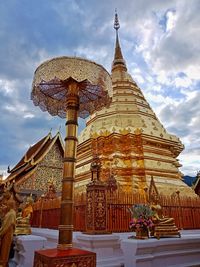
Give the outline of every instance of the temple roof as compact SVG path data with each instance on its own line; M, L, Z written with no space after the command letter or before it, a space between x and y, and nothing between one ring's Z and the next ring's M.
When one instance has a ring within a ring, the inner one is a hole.
M53 138L50 133L44 137L28 149L24 155L18 163L9 172L10 174L5 181L5 182L9 182L14 180L17 181L22 177L26 176L32 172L36 167L38 163L40 163L55 143L58 142L59 145L61 149L61 151L64 155L64 147L60 133L58 132Z

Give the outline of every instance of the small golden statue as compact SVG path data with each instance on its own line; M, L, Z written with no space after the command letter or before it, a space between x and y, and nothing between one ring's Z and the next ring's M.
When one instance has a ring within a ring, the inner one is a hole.
M158 239L161 237L179 236L179 237L181 236L179 231L175 224L174 218L171 218L163 215L162 212L162 208L158 202L157 198L155 197L153 201L150 205L151 209L155 212L154 213L152 220L154 224L154 226L150 234Z
M159 196L158 191L154 182L153 178L152 176L151 180L149 192L149 203L151 208L154 212L154 214L152 220L154 225L151 232L151 236L153 236L157 238L158 239L161 237L166 237L177 236L181 237L180 233L176 225L175 224L174 218L171 218L163 215L162 212L162 208L160 204L159 203Z
M15 201L10 198L7 202L8 203L1 204L1 208L2 222L0 230L0 266L3 267L7 267L8 265L9 254L13 237L14 229L15 229L16 219L15 205Z
M16 229L14 234L17 235L27 235L31 234L31 229L30 222L31 216L33 212L32 203L33 205L33 199L31 194L29 198L28 196L27 199L25 203L25 207L23 208L19 208L16 220Z

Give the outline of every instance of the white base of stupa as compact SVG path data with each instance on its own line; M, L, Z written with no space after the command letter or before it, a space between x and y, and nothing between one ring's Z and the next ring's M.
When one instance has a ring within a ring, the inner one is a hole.
M152 238L145 240L128 239L133 233L117 233L102 235L91 235L83 234L79 232L75 232L73 236L73 246L79 248L91 251L97 253L97 267L161 267L159 266L168 267L183 267L200 266L200 230L191 230L187 231L181 231L181 238L162 238L159 240ZM33 265L27 265L27 261L34 258L34 250L38 250L42 248L53 248L57 247L58 231L55 230L32 228L32 235L28 236L20 236L16 238L16 242L18 250L15 256L15 265L11 266L26 267Z
M154 238L151 238L147 240L127 239L122 240L121 247L123 251L124 257L124 266L127 267L135 266L136 267L155 267L159 266L168 267L179 267L200 266L200 235L191 235L187 234L189 235L184 235L180 238L162 238L158 240Z
M122 251L120 247L120 239L119 235L110 234L100 235L99 235L76 234L76 240L75 247L81 248L82 249L91 251L96 253L97 257L97 266L100 267L119 267L123 266L123 264L124 260Z

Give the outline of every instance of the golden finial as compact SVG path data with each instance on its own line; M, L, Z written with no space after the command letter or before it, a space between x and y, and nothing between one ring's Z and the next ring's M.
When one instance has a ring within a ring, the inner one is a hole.
M120 26L118 18L117 9L115 9L115 15L114 28L117 32L118 30L120 27Z
M115 53L114 58L112 66L112 70L113 72L116 67L118 68L118 66L125 71L127 71L126 65L124 60L123 57L120 46L118 34L118 30L120 27L119 21L118 18L117 9L115 9L115 13L114 28L116 31L116 36Z

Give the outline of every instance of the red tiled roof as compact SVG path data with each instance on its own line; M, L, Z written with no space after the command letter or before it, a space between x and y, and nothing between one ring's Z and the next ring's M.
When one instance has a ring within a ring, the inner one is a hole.
M53 137L54 138L48 140L44 145L42 149L35 155L33 159L34 161L35 162L36 162L51 148L55 142L57 142L60 144L61 148L62 147L61 140L59 140L59 133L58 135L57 133L57 135ZM58 141L58 140L60 141L58 142ZM64 156L64 153L63 154Z
M25 163L31 161L32 157L38 152L47 141L47 140L52 137L50 137L50 134L49 134L40 140L38 142L28 149L28 150L22 158L10 172L11 172L11 174L15 172L20 168L21 168L25 165L27 164Z
M30 147L26 153L25 158L26 156L26 161L30 161L34 156L38 152L40 151L47 141L51 138L49 134L48 135L39 141L31 147Z

